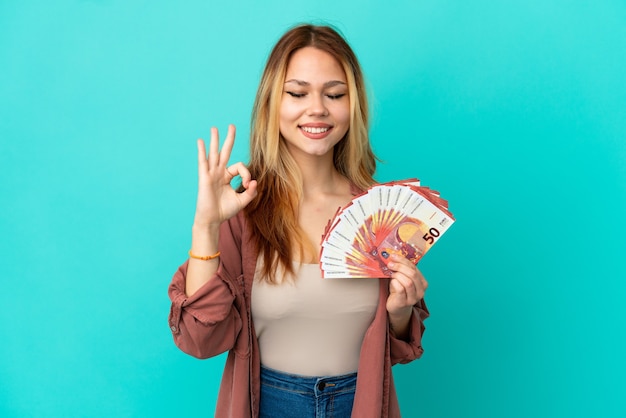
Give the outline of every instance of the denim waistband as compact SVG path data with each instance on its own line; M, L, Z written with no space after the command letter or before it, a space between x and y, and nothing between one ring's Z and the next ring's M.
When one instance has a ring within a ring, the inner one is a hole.
M264 385L270 385L279 389L285 390L297 393L308 394L317 396L335 394L346 392L354 392L356 388L356 384L357 372L353 373L336 376L305 376L282 372L261 365L261 379Z

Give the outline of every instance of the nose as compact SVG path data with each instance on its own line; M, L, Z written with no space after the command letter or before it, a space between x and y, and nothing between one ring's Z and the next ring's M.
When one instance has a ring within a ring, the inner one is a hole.
M320 94L316 94L314 95L310 95L310 100L307 112L307 116L328 116L328 110L324 102L324 96Z

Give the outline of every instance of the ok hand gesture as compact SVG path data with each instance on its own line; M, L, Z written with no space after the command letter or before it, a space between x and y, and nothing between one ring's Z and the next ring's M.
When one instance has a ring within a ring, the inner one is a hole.
M217 128L212 127L209 147L208 158L206 152L205 144L202 139L198 139L198 191L196 211L194 223L195 227L215 227L236 214L246 206L257 195L257 181L251 179L251 174L242 162L238 162L227 166L233 146L235 137L235 129L234 125L229 125L228 132L220 151L219 146L219 137ZM245 190L238 194L231 186L231 182L236 176L240 176Z

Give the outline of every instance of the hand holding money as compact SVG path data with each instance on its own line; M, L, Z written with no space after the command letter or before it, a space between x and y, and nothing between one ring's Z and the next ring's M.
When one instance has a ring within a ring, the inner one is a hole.
M406 259L414 266L455 221L448 209L448 202L441 198L438 193L426 187L420 186L420 182L415 179L375 185L360 195L355 197L346 207L340 208L335 216L330 222L322 239L320 259L320 265L323 278L373 278L392 277L393 269L389 266L392 256L397 255Z

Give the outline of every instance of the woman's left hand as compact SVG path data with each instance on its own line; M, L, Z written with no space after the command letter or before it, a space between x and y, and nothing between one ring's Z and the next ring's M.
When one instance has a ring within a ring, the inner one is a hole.
M392 254L391 261L388 265L389 269L393 271L389 285L390 293L386 303L386 307L392 327L398 336L406 335L408 330L408 326L414 305L424 297L428 284L424 277L417 267L410 261L404 257Z

